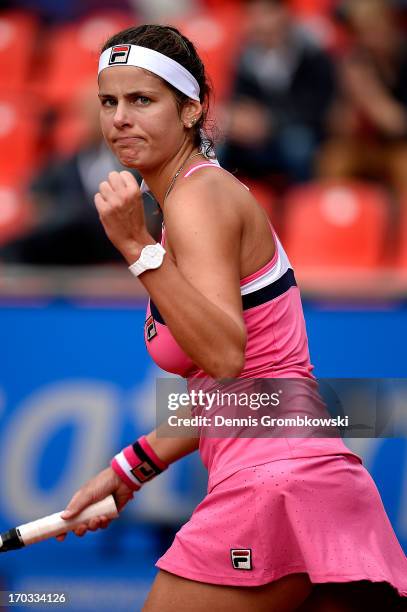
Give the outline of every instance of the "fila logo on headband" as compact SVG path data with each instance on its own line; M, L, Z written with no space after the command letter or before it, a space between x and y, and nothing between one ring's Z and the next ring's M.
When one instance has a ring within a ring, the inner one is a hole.
M113 47L112 48L109 60L109 65L118 64L126 64L128 61L131 45L122 45Z
M235 569L242 570L252 570L252 553L251 549L230 549L232 565Z

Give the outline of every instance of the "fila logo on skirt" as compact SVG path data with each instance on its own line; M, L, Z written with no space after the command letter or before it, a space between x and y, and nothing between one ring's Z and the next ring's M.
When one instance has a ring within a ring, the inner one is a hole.
M252 570L252 553L251 549L231 549L231 558L232 564L235 569L244 570Z

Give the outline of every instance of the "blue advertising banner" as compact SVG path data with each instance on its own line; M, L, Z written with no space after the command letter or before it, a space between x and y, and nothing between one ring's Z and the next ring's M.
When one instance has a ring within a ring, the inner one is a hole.
M144 307L140 303L118 308L77 305L61 301L48 304L35 303L11 307L3 306L0 311L0 341L2 349L0 376L0 529L4 530L63 509L74 492L87 480L106 466L115 452L155 426L155 376L162 373L150 361L143 342ZM116 610L139 609L154 576L154 563L166 542L161 536L187 519L205 491L206 474L197 457L188 457L150 484L108 530L88 534L83 540L70 535L65 542L47 541L23 550L0 556L0 590L28 593L40 591L67 593L69 610L111 610L114 600Z
M382 304L360 303L356 304L340 305L324 302L305 302L304 310L310 346L311 358L316 367L314 374L320 377L379 378L407 378L407 362L405 356L405 348L407 340L407 307L405 303L390 301ZM349 439L346 444L364 459L364 463L378 486L383 502L393 527L405 552L407 552L407 441L405 437L398 439ZM405 386L393 400L398 405L400 418L407 424L407 392Z
M155 426L155 378L164 374L151 363L143 342L144 306L140 302L121 304L91 304L55 300L47 302L35 301L12 304L4 301L0 306L0 531L63 509L79 486L106 466L114 453L123 446ZM184 459L146 487L107 530L88 534L83 540L70 535L63 544L52 540L0 556L0 591L65 593L68 601L63 607L76 612L139 609L155 575L154 562L171 540L174 529L185 521L205 492L206 474L196 455ZM331 305L311 303L304 305L315 373L320 377L407 377L403 347L407 344L407 309L393 304L374 309L365 307L339 309ZM347 444L361 456L377 484L393 526L403 546L407 551L407 520L406 439L353 439ZM37 610L61 609L59 605L36 605ZM397 399L405 407L405 396Z

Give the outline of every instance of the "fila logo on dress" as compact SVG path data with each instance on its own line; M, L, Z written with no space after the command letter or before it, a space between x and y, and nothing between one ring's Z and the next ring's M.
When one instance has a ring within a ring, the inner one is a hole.
M157 330L155 324L155 322L153 316L149 316L146 321L145 324L145 331L146 337L149 342L156 336L157 336Z
M252 553L251 549L231 549L231 558L232 564L235 569L244 570L252 570Z

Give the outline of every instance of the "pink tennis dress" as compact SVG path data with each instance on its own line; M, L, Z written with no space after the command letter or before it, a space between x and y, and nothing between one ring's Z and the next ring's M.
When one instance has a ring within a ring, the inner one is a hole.
M407 598L407 560L393 530L374 482L362 464L362 459L346 447L341 438L226 438L200 437L200 455L209 475L207 495L194 511L190 519L178 532L171 547L157 562L157 567L188 579L215 584L245 586L263 585L292 573L307 573L313 583L359 581L386 582ZM244 319L247 330L245 365L239 379L291 378L313 380L300 295L291 265L278 238L273 231L276 249L273 259L259 270L240 282ZM145 340L148 351L159 367L188 379L189 385L206 376L178 346L154 303L150 300L145 327ZM222 171L218 165L209 162L194 166L184 178L203 167L212 167Z

